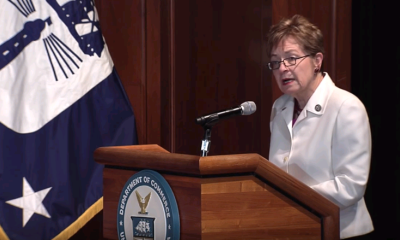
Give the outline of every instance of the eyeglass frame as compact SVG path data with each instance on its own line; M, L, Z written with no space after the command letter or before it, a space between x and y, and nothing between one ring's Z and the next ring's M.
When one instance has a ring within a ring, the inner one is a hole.
M285 67L287 67L293 66L297 64L296 60L304 58L311 56L311 54L307 54L309 55L305 55L301 57L289 57L284 59L280 61L272 61L268 63L267 64L267 65L270 71L271 70L276 70L280 68L282 61ZM279 63L278 67L273 69L271 67L271 63L275 62L273 63ZM289 65L288 63L288 65L284 62L287 61L288 61L288 59L294 60L294 63Z

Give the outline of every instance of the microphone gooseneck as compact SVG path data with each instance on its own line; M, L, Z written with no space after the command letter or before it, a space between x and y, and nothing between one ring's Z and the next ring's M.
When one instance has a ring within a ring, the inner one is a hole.
M203 126L208 125L208 126L212 126L222 119L227 119L235 116L242 115L250 115L256 111L256 106L254 102L252 101L246 101L237 107L213 113L196 118L196 123Z
M254 102L250 101L246 101L240 105L240 106L225 110L213 113L196 118L196 123L202 126L205 131L204 138L201 145L201 156L207 156L210 148L211 138L211 128L220 120L229 118L240 115L250 115L256 111L256 106Z

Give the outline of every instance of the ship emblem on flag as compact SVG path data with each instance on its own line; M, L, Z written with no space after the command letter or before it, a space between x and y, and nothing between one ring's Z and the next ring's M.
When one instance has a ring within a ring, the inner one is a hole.
M136 217L132 216L131 218L132 220L132 224L134 227L133 232L133 236L135 240L153 240L154 238L154 224L155 218L140 217Z

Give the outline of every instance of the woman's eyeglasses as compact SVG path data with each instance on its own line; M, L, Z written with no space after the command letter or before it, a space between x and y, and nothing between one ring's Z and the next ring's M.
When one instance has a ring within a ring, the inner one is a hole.
M279 68L281 63L283 62L283 64L287 67L292 66L296 64L296 60L304 58L309 56L311 55L304 55L306 56L298 57L292 57L286 58L281 61L272 61L267 64L269 69L272 70L280 69Z

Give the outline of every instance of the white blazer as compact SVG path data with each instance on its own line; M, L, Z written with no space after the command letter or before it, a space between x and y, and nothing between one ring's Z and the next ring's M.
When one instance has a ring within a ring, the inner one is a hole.
M341 239L368 233L374 230L371 218L365 204L364 195L369 174L371 153L371 137L369 121L364 105L356 96L335 86L326 72L324 78L303 109L293 127L292 123L294 104L294 98L288 95L283 95L275 101L272 109L270 126L271 132L271 138L269 160L282 169L333 202L340 207L340 233Z

